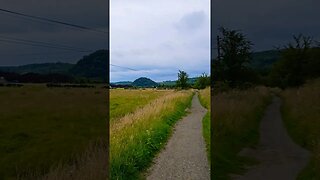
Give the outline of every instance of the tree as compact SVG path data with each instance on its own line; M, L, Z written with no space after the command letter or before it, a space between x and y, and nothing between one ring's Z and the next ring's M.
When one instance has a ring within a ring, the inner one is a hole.
M198 78L195 84L195 88L199 89L203 89L207 87L208 86L210 86L210 76L209 76L205 73L204 73L199 77Z
M222 27L220 30L222 36L219 40L218 47L221 53L218 58L214 62L212 67L214 72L213 76L214 80L223 81L227 82L231 87L235 87L240 85L244 82L252 81L252 71L248 68L251 58L251 49L252 43L241 33L235 30L229 30Z
M184 71L179 70L178 77L178 79L176 83L176 86L182 89L185 89L189 87L188 82L187 84L188 78L188 74Z
M297 36L294 35L293 38L294 41L289 43L281 50L280 49L281 54L281 58L273 67L270 74L270 84L274 86L278 86L282 88L298 86L303 84L306 79L311 77L317 75L315 68L319 67L319 57L316 53L320 51L316 48L312 48L313 42L312 38L301 34Z

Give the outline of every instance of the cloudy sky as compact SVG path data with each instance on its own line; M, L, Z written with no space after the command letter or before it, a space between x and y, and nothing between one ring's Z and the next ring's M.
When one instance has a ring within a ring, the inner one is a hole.
M85 55L96 50L108 48L108 38L106 34L84 31L77 29L36 20L32 20L15 15L0 11L0 66L16 65L20 65L32 63L57 62L64 62L75 63ZM26 1L16 0L1 0L0 4L0 8L30 15L48 18L97 29L104 31L108 31L108 2L104 0L30 0ZM58 44L60 46L70 46L76 49L75 51L38 47L12 43L12 38ZM84 50L89 52L79 52L78 50ZM8 38L10 39L11 43L8 43Z
M177 79L177 73L179 69L185 71L192 77L200 75L204 72L210 73L210 8L208 0L131 0L114 0L110 2L110 46L111 58L110 60L112 65L110 74L111 82L128 80L132 81L140 77L149 77L155 81L172 80Z
M272 49L276 46L281 46L292 40L292 35L302 33L306 35L311 36L315 39L320 40L320 20L319 22L320 13L319 9L320 5L320 0L240 0L214 0L212 4L212 26L213 48L215 48L217 29L222 26L231 29L241 30L254 44L254 50L259 51ZM213 55L216 55L216 49L213 50Z

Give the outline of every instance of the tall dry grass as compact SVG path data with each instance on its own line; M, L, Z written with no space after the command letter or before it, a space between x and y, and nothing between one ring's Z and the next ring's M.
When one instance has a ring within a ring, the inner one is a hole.
M205 140L206 144L206 147L208 155L208 159L211 160L211 140L210 136L211 116L211 96L210 87L205 88L207 89L200 90L199 95L199 99L201 104L208 110L202 121L203 128L203 136Z
M243 148L256 146L259 139L259 123L265 109L271 100L271 96L268 89L264 87L257 87L246 90L231 90L227 92L219 93L212 96L213 106L212 119L213 117L213 137L211 137L211 142L213 145L211 162L213 166L213 179L230 179L229 174L239 174L244 172L246 165L252 163L252 160L239 156L238 154Z
M150 102L150 103L143 107L138 109L132 113L128 113L118 120L117 119L117 123L111 124L110 130L110 134L112 134L117 131L120 130L125 127L125 128L129 128L138 123L141 121L144 124L146 124L148 120L152 120L153 116L156 114L160 114L165 108L169 108L174 109L173 105L175 104L169 103L168 105L168 102L185 97L186 93L184 92L176 92L169 90L171 91L165 91L166 95L164 95ZM133 103L136 101L132 102Z
M18 180L104 180L108 179L108 149L107 145L106 140L97 140L99 141L92 142L83 154L75 156L72 161L67 162L61 162L56 165L51 167L49 171L45 173L40 171L30 171L25 174L18 175Z
M121 118L115 123L111 125L110 132L110 165L111 179L134 179L138 178L151 162L156 153L162 148L170 134L172 125L186 113L185 108L191 105L192 91L170 91L170 93L155 100L149 104L131 114L129 114Z
M109 178L107 163L108 161L108 148L105 143L105 141L98 141L98 143L92 143L89 147L86 152L81 155L76 157L74 161L73 161L68 164L62 163L55 167L51 168L50 172L44 176L37 175L28 177L36 177L30 179L55 180L66 180L70 179L75 180L104 180ZM124 120L136 116L139 112L147 110L143 106L151 102L157 98L173 92L169 91L141 90L134 90L114 89L110 91L110 131L115 130L121 126L126 125Z
M170 93L169 91L145 89L145 90L140 89L136 90L116 89L111 89L110 92L110 122L111 124L127 114L135 112L137 109L141 108L157 98L162 96L168 93Z
M320 179L320 78L315 80L311 81L299 88L288 89L282 92L281 96L283 100L282 111L284 121L287 127L289 133L297 143L311 151L313 154L310 162L305 170L300 174L299 179Z
M211 91L210 87L208 87L204 89L199 91L199 99L201 103L206 109L210 110L211 100Z

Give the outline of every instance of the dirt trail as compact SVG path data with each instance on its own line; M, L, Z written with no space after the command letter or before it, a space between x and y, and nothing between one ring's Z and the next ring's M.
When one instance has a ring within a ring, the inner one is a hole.
M176 124L172 137L169 140L165 148L158 156L155 160L153 165L148 172L147 179L154 180L168 180L172 179L179 180L210 180L210 174L209 165L206 152L205 143L202 134L202 119L206 113L206 109L202 107L196 94L193 98L190 113Z
M298 174L306 165L309 159L309 152L294 143L287 133L281 118L281 114L280 109L281 101L279 97L274 97L273 101L271 105L269 105L261 122L260 129L260 141L259 146L255 149L246 149L241 152L240 155L248 156L256 158L259 162L258 166L251 167L247 173L242 176L235 177L234 179L245 180L291 180L296 179Z

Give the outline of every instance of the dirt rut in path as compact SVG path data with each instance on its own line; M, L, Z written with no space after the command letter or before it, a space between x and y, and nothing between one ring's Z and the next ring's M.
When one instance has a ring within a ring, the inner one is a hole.
M177 180L210 180L210 172L209 165L206 152L205 142L202 135L202 120L207 110L201 106L197 94L193 98L190 113L176 124L174 131L165 148L158 156L154 161L153 166L149 169L147 177L148 180L168 180L172 179Z
M246 149L241 152L240 155L252 157L256 158L259 162L258 166L251 167L247 173L242 176L234 177L234 179L245 180L295 180L298 174L306 165L309 159L309 152L294 143L287 133L281 118L281 114L280 109L281 101L279 97L274 97L272 104L267 107L265 114L260 125L260 141L259 145L256 150L250 149Z

